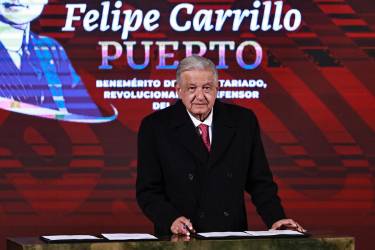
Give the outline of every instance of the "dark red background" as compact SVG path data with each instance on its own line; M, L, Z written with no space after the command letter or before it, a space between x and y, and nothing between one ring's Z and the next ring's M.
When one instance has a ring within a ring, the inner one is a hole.
M256 40L261 44L265 55L261 66L255 70L245 71L236 64L233 51L227 53L228 70L220 72L221 78L228 79L252 78L265 80L269 87L261 93L261 100L232 100L237 104L253 109L259 118L263 133L263 137L271 167L280 188L280 194L289 217L296 219L311 232L355 236L357 249L370 249L375 228L375 185L374 181L375 169L375 97L375 2L371 0L284 0L288 8L298 8L303 14L303 24L298 32L263 32L249 33L245 24L238 33L230 31L230 27L225 27L224 31L215 33L175 33L170 27L168 21L169 12L179 1L126 1L125 8L158 9L162 14L159 29L151 33L140 31L131 34L128 40L174 40L178 41L197 40L207 43L211 40L232 40L237 44L245 40ZM1 249L5 249L5 237L18 236L38 236L42 234L125 232L152 232L152 225L142 214L136 204L134 188L136 169L136 135L140 119L151 111L151 101L113 100L103 100L102 89L95 89L95 79L130 79L134 77L149 79L174 79L174 70L156 71L157 49L152 50L151 66L141 71L135 71L129 68L123 56L111 71L99 71L101 52L97 41L121 41L119 33L86 32L78 25L76 32L60 32L66 17L65 3L77 3L73 1L50 0L41 17L33 23L33 30L38 33L56 38L65 48L73 64L97 103L104 108L113 103L120 112L118 120L108 124L90 125L60 122L18 115L0 111L0 229ZM250 8L252 1L206 0L202 1L183 1L195 3L195 9L204 8ZM248 207L250 229L265 229L250 202ZM101 1L86 1L89 8L99 8ZM143 61L143 48L136 50L136 60ZM206 54L217 64L217 51ZM184 57L184 50L175 52L177 59Z

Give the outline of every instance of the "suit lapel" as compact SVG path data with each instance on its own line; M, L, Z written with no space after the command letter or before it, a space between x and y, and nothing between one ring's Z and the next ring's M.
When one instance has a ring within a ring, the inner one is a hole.
M230 113L229 113L224 105L217 100L214 107L213 120L212 143L210 155L208 164L209 168L213 166L216 162L225 152L229 146L232 141L232 139L235 134L236 128L235 130L235 125Z
M203 163L207 163L208 153L206 149L205 149L202 141L198 134L194 125L189 116L183 103L179 100L174 106L174 112L172 113L171 122L170 126L171 126L173 135L177 138L178 142L184 146L193 156Z
M15 74L15 75L19 74L20 70L15 66L12 60L3 44L0 41L0 60L1 58L0 65L1 65L0 70L2 78L1 80L4 80L5 78L9 78L6 76L9 75ZM5 81L9 81L8 79Z

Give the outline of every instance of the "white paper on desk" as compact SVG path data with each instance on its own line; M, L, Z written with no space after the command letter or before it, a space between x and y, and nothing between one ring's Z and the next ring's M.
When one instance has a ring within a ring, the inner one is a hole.
M249 237L249 234L248 234L244 232L232 232L228 231L230 232L212 232L202 233L198 233L198 235L208 238L212 238L229 237Z
M101 239L97 237L92 235L48 235L46 236L41 236L44 238L52 241L65 240L96 240Z
M270 236L287 235L294 235L292 236L298 235L302 236L305 234L296 231L290 230L270 230L266 231L246 231L244 232L252 236Z
M112 234L100 234L104 237L109 240L142 240L157 239L156 237L150 234L130 233L114 233Z

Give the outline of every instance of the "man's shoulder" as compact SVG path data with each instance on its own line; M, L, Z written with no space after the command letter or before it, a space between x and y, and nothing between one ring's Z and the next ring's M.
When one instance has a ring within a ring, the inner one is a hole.
M234 120L251 119L256 119L256 117L253 111L249 108L245 107L235 104L219 101L217 104L219 109L224 111L225 115L230 117L230 118Z
M172 105L164 109L156 111L148 115L143 118L142 123L161 124L165 123L170 119L173 114L175 108L174 105Z
M43 48L47 47L50 49L63 50L63 48L61 44L56 40L53 38L36 34L36 33L31 32L30 34L30 38L32 42L35 46Z

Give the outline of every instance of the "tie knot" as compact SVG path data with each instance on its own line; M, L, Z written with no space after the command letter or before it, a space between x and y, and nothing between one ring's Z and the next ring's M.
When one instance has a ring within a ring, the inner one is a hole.
M203 131L207 131L208 129L208 125L207 125L203 123L202 123L198 125L199 129L203 132Z

